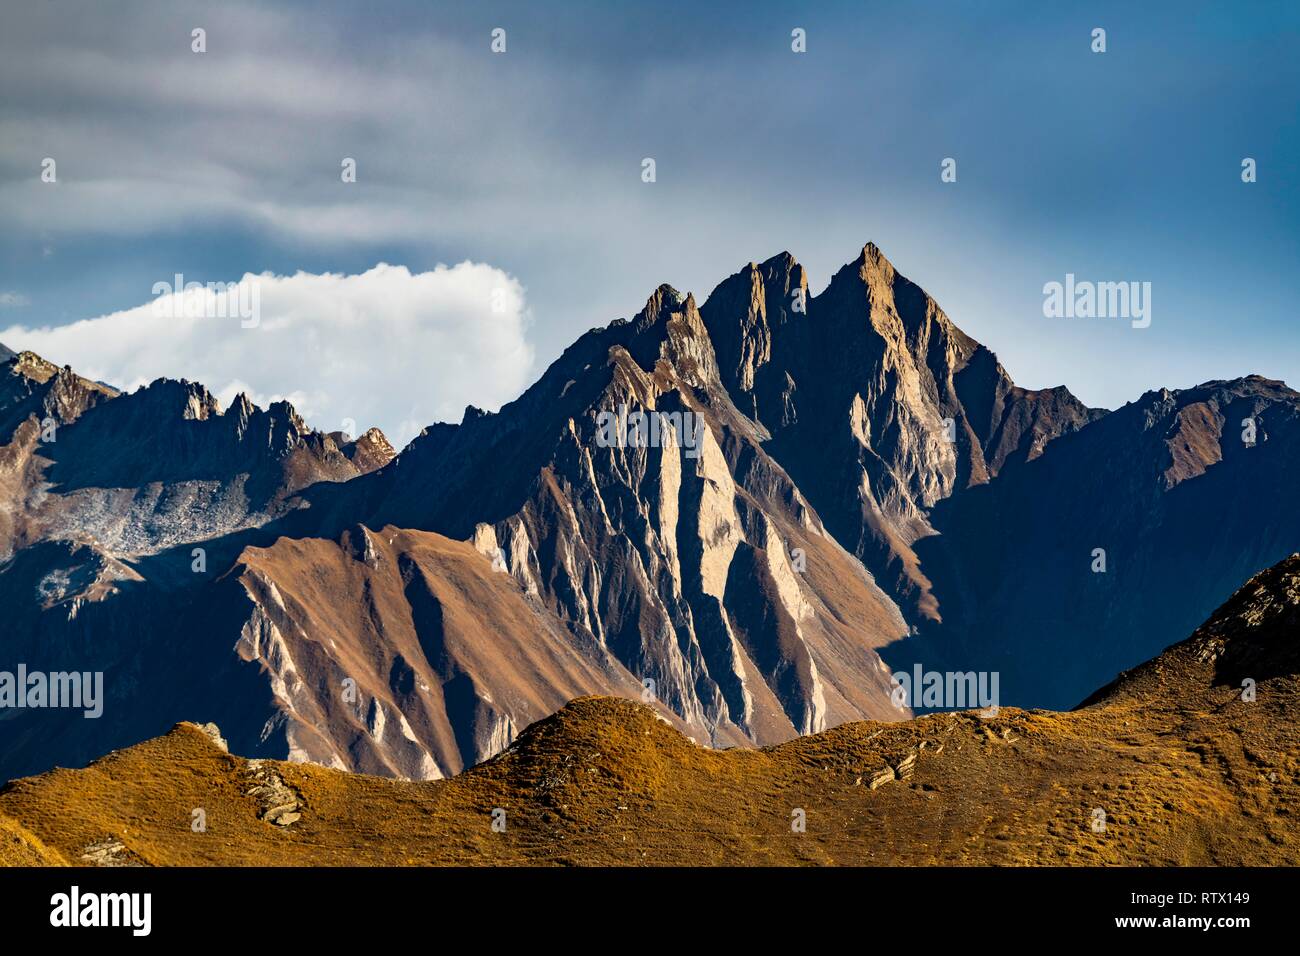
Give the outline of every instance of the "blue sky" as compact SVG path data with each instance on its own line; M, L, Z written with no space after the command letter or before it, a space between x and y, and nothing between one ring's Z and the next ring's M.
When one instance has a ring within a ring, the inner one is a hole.
M144 306L158 280L232 281L247 273L364 273L383 261L418 274L471 259L522 286L524 302L486 360L471 341L492 315L411 316L437 326L421 381L395 386L411 374L400 310L368 342L339 338L386 399L351 403L392 430L470 402L491 407L513 396L583 330L635 312L661 281L702 297L741 265L787 250L807 266L816 291L870 239L1029 388L1066 384L1089 404L1114 407L1149 390L1256 372L1300 386L1300 130L1300 3L851 3L490 3L188 4L50 0L0 12L0 326L34 343L67 342L35 331ZM178 335L172 351L129 348L101 374L122 379L195 372L245 382L256 395L304 393L314 372L340 360L323 345L310 362L279 366L264 344L246 336L251 378L194 358L194 342ZM1133 330L1126 321L1044 318L1042 286L1069 273L1083 279L1152 283L1151 327ZM57 158L58 185L40 183L41 159ZM453 368L477 356L483 373L453 380ZM358 160L358 182L339 182L343 156ZM1258 182L1241 183L1242 157L1258 161ZM944 157L957 159L957 183L939 181ZM191 53L191 29L206 29L208 52ZM507 52L489 51L492 28L507 30ZM1092 28L1107 30L1107 52L1090 51ZM807 53L790 51L793 28L807 30ZM657 182L641 182L642 158L656 159ZM124 321L85 334L131 335ZM311 341L335 341L327 323Z

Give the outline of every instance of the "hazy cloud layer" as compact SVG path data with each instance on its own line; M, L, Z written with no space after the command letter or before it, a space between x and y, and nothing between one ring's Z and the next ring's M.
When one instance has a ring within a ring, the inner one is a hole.
M260 406L285 397L315 426L332 432L350 421L358 431L378 424L398 447L435 420L459 420L467 403L494 408L516 396L532 377L532 352L524 337L528 318L523 287L514 278L488 265L465 262L420 273L382 263L359 275L297 273L291 276L245 275L233 290L210 290L204 277L184 276L184 284L199 283L204 287L176 294L172 275L156 299L134 308L62 326L31 328L18 324L0 330L0 341L14 349L30 349L58 364L68 364L86 376L129 391L162 376L205 383L227 405L242 390Z

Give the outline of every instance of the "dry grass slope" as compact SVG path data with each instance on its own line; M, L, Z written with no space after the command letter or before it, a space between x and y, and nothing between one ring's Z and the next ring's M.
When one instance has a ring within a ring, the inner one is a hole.
M696 746L648 707L618 698L583 697L529 727L506 752L447 781L413 783L341 772L314 765L249 761L226 753L198 726L181 723L170 734L109 755L82 770L62 770L13 782L0 793L3 863L374 865L595 865L1006 864L1279 865L1300 863L1300 699L1295 636L1300 619L1300 555L1253 579L1193 636L1104 690L1085 708L1065 713L1004 709L994 716L951 712L904 722L857 722L765 749L710 750ZM1255 700L1242 700L1241 669L1258 675ZM289 800L295 811L276 822L268 811ZM206 812L206 832L190 828L197 807ZM505 810L504 833L491 826L497 808Z
M66 865L66 861L56 852L48 848L36 837L19 824L8 818L0 816L0 866L55 866Z
M1300 862L1296 790L1300 759L1294 733L1279 741L1248 709L1265 705L1223 699L1220 713L1200 716L1123 704L1064 715L1003 710L995 719L971 714L932 716L904 724L855 723L769 749L712 751L693 745L644 706L614 698L581 698L532 728L506 753L447 782L405 783L300 764L272 765L301 802L301 820L283 828L262 820L248 761L222 752L192 725L104 758L83 771L62 770L16 783L0 798L0 808L32 830L27 857L5 853L5 863L58 862L40 843L79 863L89 848L121 843L114 860L150 864L414 865L471 864L717 865L812 864L1279 864ZM206 812L207 832L191 831L193 809ZM1091 830L1094 807L1106 811L1106 832ZM491 828L494 808L506 810L505 833ZM796 809L806 815L806 833L791 830Z

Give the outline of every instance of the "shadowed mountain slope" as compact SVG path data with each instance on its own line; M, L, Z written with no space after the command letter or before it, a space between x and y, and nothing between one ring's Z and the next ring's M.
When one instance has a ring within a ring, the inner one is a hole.
M1004 701L1070 707L1117 669L1131 667L1196 626L1238 583L1300 548L1300 513L1290 506L1296 465L1300 458L1300 396L1280 383L1254 377L1230 382L1212 382L1188 390L1151 392L1079 432L1053 442L1038 459L1008 470L994 482L962 492L934 509L931 520L940 534L917 543L917 551L945 601L943 626L926 627L916 647L894 648L893 664L911 654L919 659L960 661L963 667L1001 671Z

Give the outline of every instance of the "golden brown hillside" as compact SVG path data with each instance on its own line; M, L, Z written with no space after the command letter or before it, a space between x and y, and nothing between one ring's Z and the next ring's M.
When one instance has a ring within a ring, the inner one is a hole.
M418 783L354 775L314 765L245 760L227 753L210 731L185 723L163 737L114 753L81 770L61 770L11 783L0 795L0 816L20 825L4 863L55 862L48 848L70 861L109 864L461 865L538 864L654 865L789 864L1294 864L1300 861L1300 740L1295 636L1300 618L1299 555L1254 578L1193 636L1104 690L1084 709L1062 714L1004 709L995 716L940 714L900 723L857 722L767 749L715 751L695 746L648 707L618 698L580 698L528 728L507 752L450 780ZM206 832L191 829L197 808L205 812ZM1244 700L1240 683L1255 680L1255 700ZM493 810L504 809L505 831L493 830Z
M39 866L66 865L66 861L57 853L44 846L41 841L13 820L0 816L0 866Z

